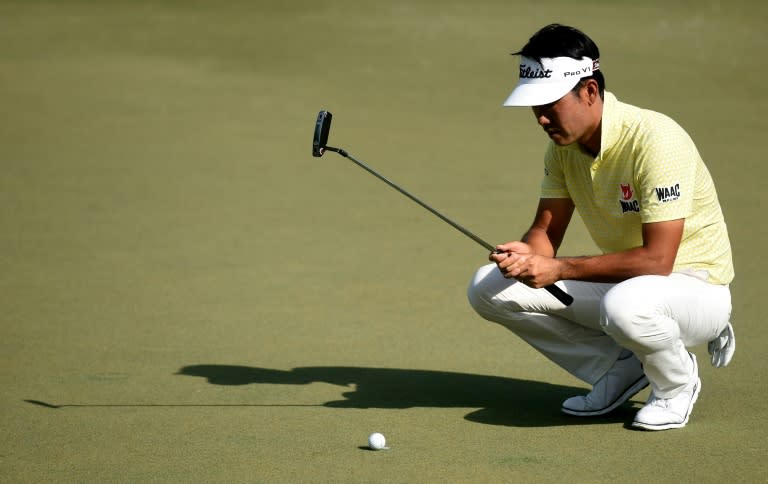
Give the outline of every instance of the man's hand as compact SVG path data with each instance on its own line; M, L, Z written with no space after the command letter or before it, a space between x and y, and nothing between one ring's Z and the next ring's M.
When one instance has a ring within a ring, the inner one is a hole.
M489 259L497 264L499 269L505 278L513 278L533 288L541 288L552 284L560 279L560 264L555 258L536 255L530 245L523 242L514 241L506 244L498 245L495 252L490 254Z

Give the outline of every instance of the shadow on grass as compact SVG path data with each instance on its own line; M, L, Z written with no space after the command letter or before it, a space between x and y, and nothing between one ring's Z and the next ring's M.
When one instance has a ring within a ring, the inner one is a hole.
M210 384L230 386L258 384L305 385L317 382L327 383L349 388L341 394L342 399L323 403L324 407L364 409L368 408L401 409L417 407L458 408L479 408L465 416L467 420L485 424L524 427L579 425L624 422L630 420L636 409L627 404L607 416L587 419L572 417L560 413L560 404L566 397L586 393L587 389L503 377L427 370L332 366L300 367L288 371L275 369L230 365L203 364L182 367L177 374L205 378Z

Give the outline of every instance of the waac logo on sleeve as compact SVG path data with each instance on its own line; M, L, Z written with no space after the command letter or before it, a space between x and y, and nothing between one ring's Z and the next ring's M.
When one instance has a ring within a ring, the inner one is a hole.
M640 207L639 203L634 197L634 192L630 184L620 183L621 197L619 201L622 211L622 213L633 212L640 212Z
M663 203L674 201L679 199L681 195L680 190L680 184L678 183L668 187L659 187L655 188L658 200Z

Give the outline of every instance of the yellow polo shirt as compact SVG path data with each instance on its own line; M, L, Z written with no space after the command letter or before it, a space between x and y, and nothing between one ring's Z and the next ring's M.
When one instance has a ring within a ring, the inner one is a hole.
M729 284L734 276L731 249L726 226L712 179L689 135L674 121L665 115L619 102L613 94L605 91L602 121L601 150L596 158L582 151L577 143L562 147L550 142L545 157L545 174L541 187L541 197L546 198L571 198L592 238L603 253L617 252L642 246L642 224L685 218L684 231L673 270L677 272L693 272L704 275L710 283Z

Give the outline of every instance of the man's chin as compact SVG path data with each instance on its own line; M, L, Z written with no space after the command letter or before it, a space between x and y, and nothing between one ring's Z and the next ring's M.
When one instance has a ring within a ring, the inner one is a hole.
M568 138L562 136L558 133L551 133L553 134L548 134L549 138L556 144L559 146L567 146L574 143L575 141Z

